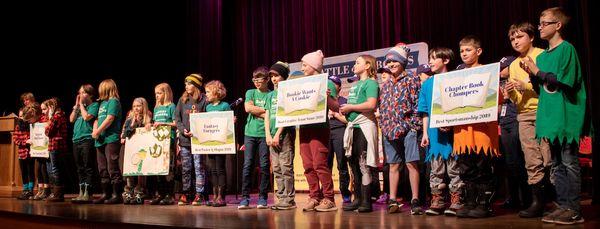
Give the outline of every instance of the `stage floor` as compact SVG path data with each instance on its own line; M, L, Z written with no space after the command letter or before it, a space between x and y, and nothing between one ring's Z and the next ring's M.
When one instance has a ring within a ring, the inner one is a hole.
M299 205L298 209L286 211L276 211L265 209L238 210L236 205L229 205L221 208L188 206L114 205L76 205L68 202L60 203L47 203L36 201L22 201L11 198L0 198L0 224L4 227L24 220L32 226L38 220L49 220L37 225L60 227L71 224L70 227L95 227L90 225L112 225L113 228L154 226L181 227L212 228L324 228L330 229L339 228L446 228L532 228L553 227L553 224L544 224L538 219L522 219L517 216L515 211L506 211L496 206L496 217L484 219L461 219L453 217L437 216L410 216L408 207L405 205L402 213L390 215L385 212L386 205L374 204L375 212L368 213L345 212L341 210L330 212L302 212L301 207L307 199L307 194L301 193L296 196ZM600 208L596 206L590 206L590 200L584 202L584 211L585 224L574 226L578 228L600 228ZM336 203L341 207L341 198L337 195ZM253 197L251 206L255 206L256 196ZM234 195L227 198L233 199Z

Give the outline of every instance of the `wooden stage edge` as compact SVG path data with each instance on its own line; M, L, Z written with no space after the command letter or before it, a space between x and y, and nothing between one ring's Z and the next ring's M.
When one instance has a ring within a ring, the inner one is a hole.
M365 228L492 228L539 228L554 227L554 225L542 223L540 219L522 219L518 217L516 209L510 211L502 209L498 205L494 206L496 216L484 219L461 219L453 217L439 216L414 216L409 214L410 210L407 205L402 208L402 212L397 214L386 214L386 205L374 204L374 212L361 214L354 212L345 212L340 209L336 211L320 213L316 212L303 212L300 207L304 204L307 198L307 194L301 193L296 196L299 208L286 211L275 211L268 209L237 210L237 204L219 208L200 206L184 206L119 205L75 205L68 202L60 203L46 203L38 201L21 201L14 198L0 198L0 222L1 228L34 228L38 229L53 228L168 228L324 228L328 229ZM586 223L562 228L600 228L600 207L590 205L590 200L584 200L582 205ZM256 206L257 196L252 196L251 206ZM341 209L341 198L337 195L336 202ZM271 195L269 204L273 204ZM229 201L235 196L228 196Z

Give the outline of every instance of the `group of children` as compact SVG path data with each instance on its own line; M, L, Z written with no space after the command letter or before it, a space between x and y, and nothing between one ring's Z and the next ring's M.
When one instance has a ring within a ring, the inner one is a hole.
M523 218L542 217L546 202L544 190L555 186L557 207L545 214L541 221L562 224L581 223L579 165L577 159L577 144L583 132L586 94L576 50L560 36L569 19L561 8L551 8L542 12L538 28L541 39L549 41L549 48L545 50L534 47L535 27L528 22L511 25L508 34L512 47L520 56L501 59L501 81L499 101L499 121L438 128L429 127L434 77L449 71L455 56L450 48L438 47L429 50L429 65L419 66L416 74L406 70L410 49L400 42L386 53L383 67L379 68L373 55L359 55L352 70L356 76L347 98L339 96L342 81L335 76L329 77L327 94L328 120L324 123L279 128L275 127L278 84L283 80L323 73L324 54L319 50L306 54L301 60L302 75L291 75L288 64L279 60L269 68L259 67L252 74L253 89L247 91L244 107L248 114L244 131L245 148L242 181L242 199L237 209L250 209L250 191L255 161L260 160L259 193L256 209L268 209L267 198L271 170L277 186L276 201L270 208L274 210L296 209L293 166L295 138L299 137L302 164L309 188L309 198L302 210L324 212L337 210L333 192L332 163L335 155L340 173L340 187L345 211L372 212L372 192L379 188L376 170L378 159L378 129L382 133L385 161L389 166L389 197L387 212L392 213L400 212L403 204L397 200L400 173L406 165L411 190L410 213L479 218L493 216L492 203L499 179L494 170L494 160L503 156L510 171L506 205L528 208L518 213ZM191 113L230 110L230 105L222 101L226 94L225 86L217 80L204 85L202 75L192 74L185 78L185 91L175 106L170 86L164 82L155 87L156 102L152 113L145 98L136 98L126 116L122 117L117 86L111 79L105 80L99 85L98 98L92 85L81 85L69 120L73 125L73 151L78 169L80 192L73 203L142 203L148 196L147 180L153 180L158 185L150 203L167 205L175 203L174 176L177 151L181 161L182 192L177 204L224 206L226 182L225 155L200 155L191 153L191 137L189 117ZM38 105L30 93L21 97L24 105L19 114L21 120L14 134L22 170L24 189L20 199L64 201L62 183L64 170L59 162L65 153L67 118L56 99L49 99ZM136 128L163 125L172 127L169 176L121 178L119 151ZM33 158L28 156L29 123L47 123L46 134L49 138L50 158ZM479 58L482 53L481 42L476 36L466 36L459 43L461 63L457 69L481 66ZM426 212L419 197L420 163L424 160L430 164L429 179L431 202ZM92 176L96 162L101 180L102 196L94 200L91 196ZM38 193L33 195L34 161L38 162ZM205 189L208 179L213 186L213 200L208 200ZM269 80L273 85L273 90L269 90ZM419 153L426 150L425 158Z

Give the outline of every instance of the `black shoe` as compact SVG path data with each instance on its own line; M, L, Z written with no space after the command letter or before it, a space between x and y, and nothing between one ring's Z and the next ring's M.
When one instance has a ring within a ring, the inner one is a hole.
M478 186L477 184L477 191L478 193L476 201L477 202L477 206L473 209L468 212L468 217L477 218L483 218L487 217L492 216L492 210L491 205L492 199L494 194L492 186L488 185L479 184Z
M544 207L544 197L543 199L544 188L541 181L538 183L531 186L532 196L532 202L530 207L524 210L519 212L519 216L523 218L530 218L541 217L543 213Z
M358 209L361 203L361 197L362 199L361 192L361 187L357 186L355 186L354 193L354 198L351 203L347 205L342 207L343 211L353 211Z
M120 183L114 183L112 186L112 194L111 198L105 201L105 204L119 204L123 203L122 195L121 192L123 191Z
M173 195L169 194L167 194L160 202L159 204L162 205L171 205L175 204L175 200Z
M156 194L158 195L155 195L153 199L150 201L150 205L156 205L160 204L161 200L163 200L164 196L160 194Z
M33 195L33 193L29 190L23 190L21 194L16 198L19 200L29 200Z
M109 199L112 194L112 190L110 184L108 183L101 183L102 194L99 198L94 200L93 203L94 204L104 204L104 202L108 199Z
M361 193L362 194L361 203L357 210L360 213L372 212L372 208L371 191L371 185L364 185L360 188L362 188Z
M464 217L469 217L469 211L470 211L476 207L477 190L476 189L473 183L465 183L463 195L464 200L464 204L462 208L457 210L456 212L456 216L459 217L466 218Z
M412 200L411 201L411 215L422 215L423 213L423 211L420 205L420 203L418 199L414 199Z

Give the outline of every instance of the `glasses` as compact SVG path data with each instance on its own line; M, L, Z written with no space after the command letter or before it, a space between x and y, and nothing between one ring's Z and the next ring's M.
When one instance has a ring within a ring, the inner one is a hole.
M551 22L546 21L542 21L538 26L539 29L540 27L540 29L545 27L549 25L558 23L560 21L549 21Z
M266 78L254 78L253 77L252 82L262 82L266 80Z

